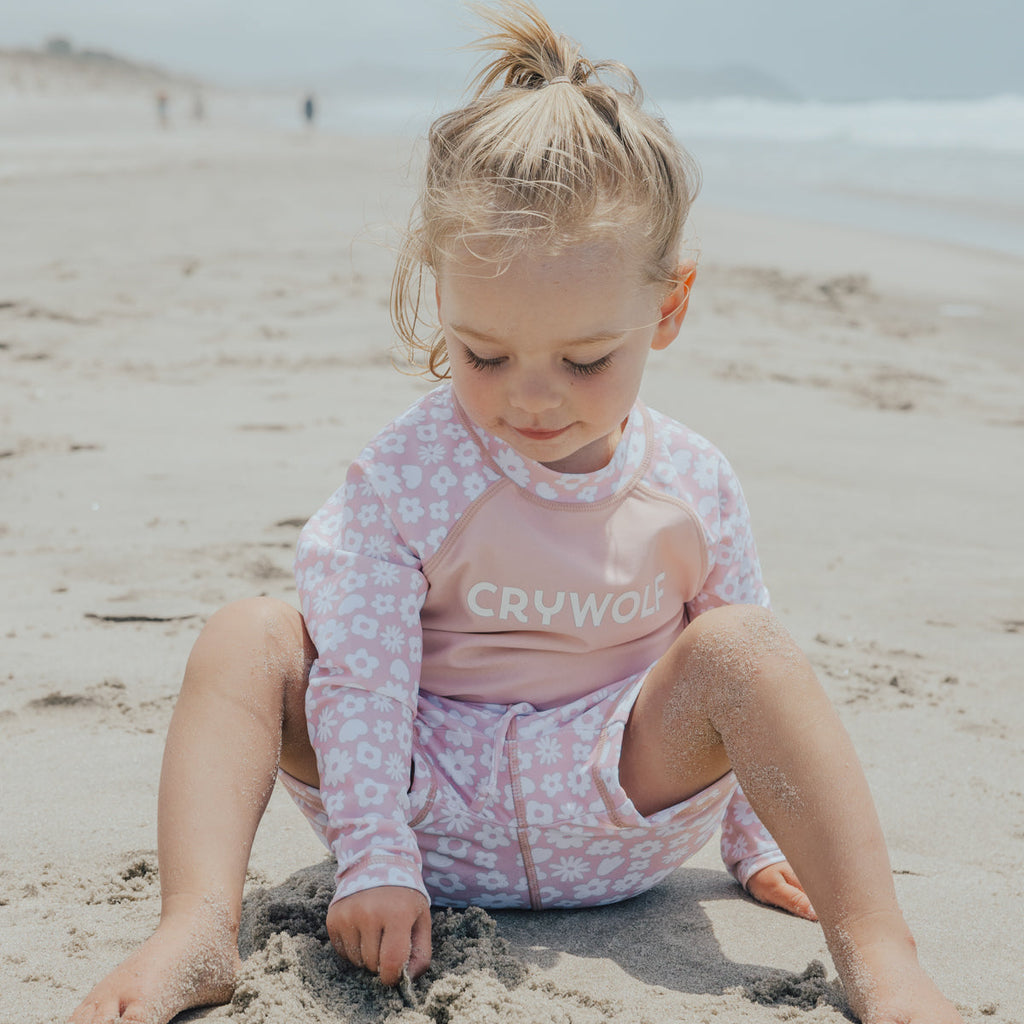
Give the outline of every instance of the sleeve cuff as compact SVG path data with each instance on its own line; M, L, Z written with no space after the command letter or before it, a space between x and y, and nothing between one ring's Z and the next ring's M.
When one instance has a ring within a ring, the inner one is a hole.
M379 855L370 857L356 866L351 867L337 877L337 887L331 905L342 899L362 891L384 886L391 886L409 888L419 892L430 902L430 896L425 887L418 865L400 857Z
M745 890L750 878L759 871L771 865L785 861L785 856L779 848L770 851L766 851L744 859L728 866L728 870Z

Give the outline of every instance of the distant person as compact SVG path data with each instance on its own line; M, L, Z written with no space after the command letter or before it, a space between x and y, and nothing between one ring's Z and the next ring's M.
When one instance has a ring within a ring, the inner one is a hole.
M157 92L155 97L158 122L161 128L167 128L169 121L169 98L167 93L161 90Z
M315 119L316 109L316 102L314 94L308 94L305 99L303 105L303 114L306 125L312 127Z
M697 267L682 255L683 228L697 188L697 171L664 122L641 107L639 84L628 69L618 90L525 0L508 0L489 15L493 55L466 104L434 121L417 216L399 254L390 307L400 337L441 383L377 435L351 465L345 482L302 530L295 565L301 608L267 598L233 603L210 618L195 643L169 730L159 794L160 923L153 937L95 988L72 1017L76 1024L129 1020L160 1024L193 1005L228 1001L240 962L237 941L249 850L276 780L280 780L337 859L336 889L325 927L338 955L390 985L425 972L431 960L431 906L586 907L628 899L658 884L721 829L725 866L755 899L820 923L853 1011L866 1024L963 1024L923 969L897 901L881 826L852 744L804 653L770 610L745 500L729 462L710 442L637 398L647 357L673 343L683 324ZM422 323L424 282L437 320Z
M205 119L206 112L204 100L201 94L196 94L193 100L192 113L193 119L197 121L201 121Z

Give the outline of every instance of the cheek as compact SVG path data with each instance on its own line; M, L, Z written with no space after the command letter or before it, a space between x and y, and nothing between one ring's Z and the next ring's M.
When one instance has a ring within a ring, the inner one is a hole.
M645 349L633 354L629 360L624 361L617 379L620 387L625 390L638 391L642 381L647 362L647 350Z
M640 376L638 368L631 363L622 362L609 371L582 382L577 391L581 398L605 404L620 404L624 402L630 406L639 384Z
M495 398L495 386L484 375L475 373L468 373L464 370L452 372L452 385L454 393L462 406L468 411L483 409L493 405Z
M598 387L594 388L586 397L593 413L616 421L627 416L639 393L642 377L642 367L622 365L612 374L603 379Z

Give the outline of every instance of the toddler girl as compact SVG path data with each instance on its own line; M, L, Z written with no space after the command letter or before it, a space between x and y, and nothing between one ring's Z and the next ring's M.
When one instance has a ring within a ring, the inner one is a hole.
M393 985L406 969L416 977L430 961L430 905L547 908L612 903L654 886L721 829L725 865L755 898L821 923L854 1012L865 1021L957 1022L958 1015L923 972L896 901L880 826L850 742L803 655L769 612L742 491L726 460L707 440L638 401L648 353L670 345L683 323L696 269L679 258L684 220L696 190L696 173L664 124L642 109L639 87L627 68L589 63L527 3L509 2L489 15L497 55L481 74L470 102L432 125L423 192L395 274L393 316L401 337L443 383L380 433L352 465L344 484L302 531L295 567L302 611L265 601L238 603L213 616L196 643L169 732L160 792L159 836L163 915L155 936L96 988L72 1018L79 1024L113 1018L164 1022L185 1007L229 999L237 966L236 940L247 855L277 773L337 859L337 894L328 911L327 928L338 953ZM436 327L424 325L421 300L437 307Z

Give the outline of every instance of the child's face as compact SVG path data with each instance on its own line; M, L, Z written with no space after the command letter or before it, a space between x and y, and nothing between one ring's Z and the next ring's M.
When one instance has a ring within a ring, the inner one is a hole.
M623 425L636 398L649 350L665 348L676 336L685 315L694 267L682 267L676 288L642 281L638 268L608 243L580 244L555 257L520 256L498 275L493 264L473 257L445 261L439 269L437 292L439 315L449 355L453 388L460 403L475 422L511 445L518 453L562 473L588 473L607 465L621 437Z

